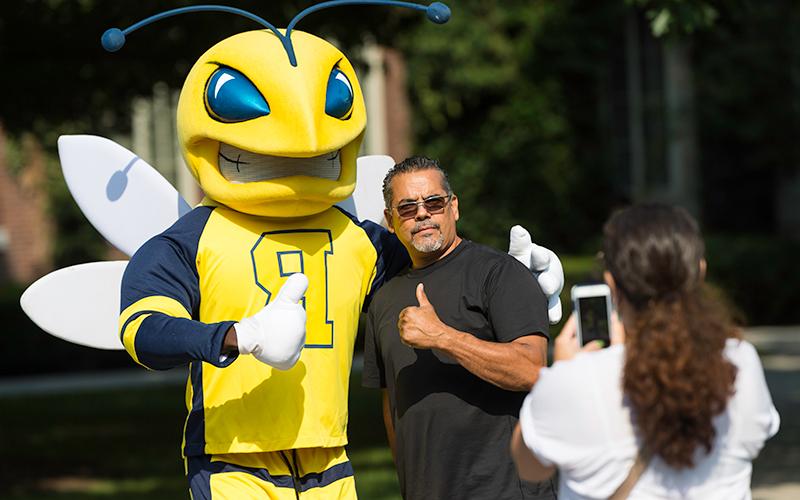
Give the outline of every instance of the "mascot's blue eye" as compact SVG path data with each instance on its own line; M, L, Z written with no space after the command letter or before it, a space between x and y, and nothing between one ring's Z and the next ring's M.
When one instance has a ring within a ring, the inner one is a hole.
M206 92L206 102L208 110L213 117L225 122L239 122L267 115L271 112L268 103L255 86L241 73L230 68L220 68L211 75Z
M351 83L345 74L337 68L334 68L331 73L327 85L325 112L330 116L341 119L345 117L351 109L354 101L354 95Z

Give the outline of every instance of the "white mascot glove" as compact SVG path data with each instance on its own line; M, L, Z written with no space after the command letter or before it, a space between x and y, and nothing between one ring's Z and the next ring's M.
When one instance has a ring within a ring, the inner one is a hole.
M275 297L260 311L252 316L243 319L235 325L239 354L251 354L260 361L280 370L289 370L298 360L305 342L306 311L299 302L308 288L308 279L303 273L293 273L286 281Z
M509 254L521 262L534 273L543 292L548 298L548 316L551 324L557 323L562 318L562 308L559 295L564 285L564 276L562 264L556 254L548 249L537 245L532 242L531 237L527 230L517 225L511 228L510 235Z

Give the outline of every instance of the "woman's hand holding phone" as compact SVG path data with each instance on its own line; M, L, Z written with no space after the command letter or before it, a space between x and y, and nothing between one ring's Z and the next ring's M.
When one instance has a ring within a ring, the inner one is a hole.
M555 340L553 355L554 361L562 361L572 359L580 352L590 352L597 351L605 347L604 341L598 340L591 341L582 347L579 344L577 333L577 321L574 311L568 318L561 331ZM625 334L624 327L615 310L611 315L611 336L611 345L623 344L625 339Z

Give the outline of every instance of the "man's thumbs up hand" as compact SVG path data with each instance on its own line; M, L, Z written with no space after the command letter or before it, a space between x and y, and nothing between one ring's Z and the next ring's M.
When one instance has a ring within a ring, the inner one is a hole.
M421 282L416 289L416 296L419 306L409 306L402 310L398 318L398 328L402 342L409 346L414 348L427 349L436 348L441 336L447 331L447 326L442 323L424 291L424 287Z
M420 307L427 306L433 308L433 307L430 303L424 290L424 285L421 283L419 283L416 288L416 295L418 303Z
M308 287L308 279L303 273L295 273L289 277L273 299L260 311L254 315L243 319L234 325L236 332L239 354L251 354L260 361L280 370L288 370L298 361L305 342L306 311L300 303Z

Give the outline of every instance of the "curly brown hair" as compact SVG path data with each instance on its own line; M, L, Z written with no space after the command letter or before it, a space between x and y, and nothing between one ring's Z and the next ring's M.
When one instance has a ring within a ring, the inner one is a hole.
M635 312L634 325L626 324L626 353L622 385L625 396L632 409L632 419L646 449L674 468L691 468L695 451L700 446L710 453L715 434L712 418L724 410L732 393L737 368L723 356L726 339L739 337L739 333L722 301L704 284L701 263L704 253L704 245L696 221L682 208L652 204L631 207L614 214L604 227L604 257L607 269L614 278L620 301L625 301Z

